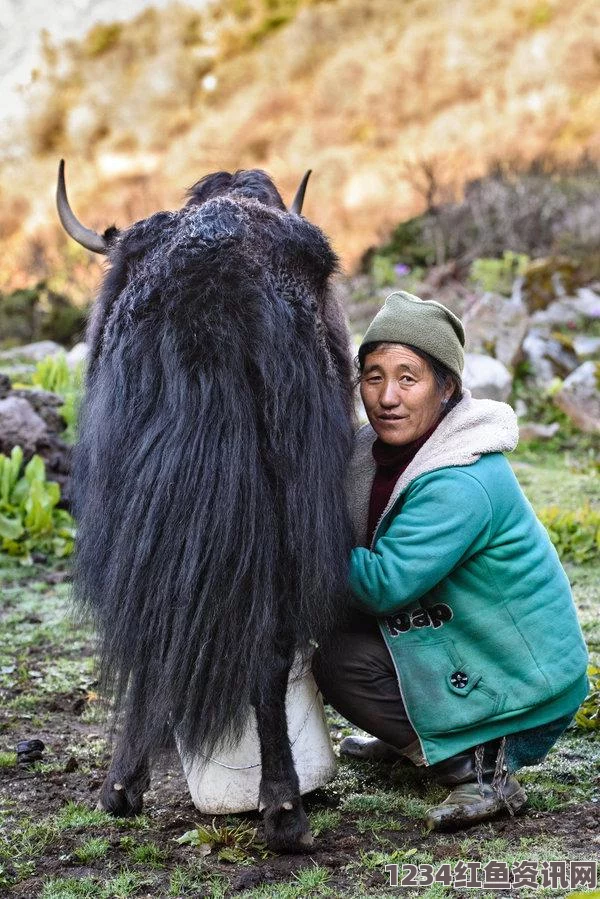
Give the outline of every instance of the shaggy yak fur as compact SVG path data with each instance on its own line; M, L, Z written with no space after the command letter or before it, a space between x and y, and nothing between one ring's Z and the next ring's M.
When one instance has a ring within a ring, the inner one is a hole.
M268 175L255 171L207 176L193 188L183 210L158 213L120 233L113 229L104 233L110 265L89 326L90 360L74 473L78 537L74 578L76 596L92 614L99 632L103 684L113 696L121 725L111 768L100 794L100 807L118 815L139 813L152 759L177 738L183 754L210 754L219 743L239 737L252 704L256 708L262 759L260 798L268 844L281 850L296 850L312 840L300 798L285 722L285 689L294 652L326 639L343 614L350 529L343 494L343 479L351 443L351 370L345 321L329 286L337 261L324 235L300 215L288 212Z

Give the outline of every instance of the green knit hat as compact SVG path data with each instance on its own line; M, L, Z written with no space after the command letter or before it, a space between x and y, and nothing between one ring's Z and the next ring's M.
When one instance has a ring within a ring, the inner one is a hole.
M377 314L367 329L361 344L386 341L411 345L422 350L441 362L461 378L464 366L464 353L465 337L463 324L457 316L442 304L432 300L422 300L416 296L404 291L397 291L388 296L383 307Z

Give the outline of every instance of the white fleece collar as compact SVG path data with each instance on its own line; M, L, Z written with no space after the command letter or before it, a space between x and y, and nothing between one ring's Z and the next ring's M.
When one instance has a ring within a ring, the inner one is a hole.
M442 420L432 435L418 452L397 481L389 501L380 519L385 515L395 501L418 476L441 468L472 465L484 454L498 452L509 452L515 449L518 441L518 428L516 415L508 404L486 399L474 399L468 389L463 389L462 399ZM366 424L355 434L355 444L347 482L347 495L357 539L362 546L365 541L370 494L376 466L372 453L372 446L377 436L370 424Z

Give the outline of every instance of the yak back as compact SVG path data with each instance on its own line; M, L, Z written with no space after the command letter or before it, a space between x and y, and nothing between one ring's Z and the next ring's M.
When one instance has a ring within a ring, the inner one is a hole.
M91 356L74 472L78 539L74 577L76 598L91 612L100 633L101 677L139 750L153 754L167 745L174 730L185 751L211 752L218 741L238 738L252 702L264 695L274 654L288 641L305 648L311 640L324 641L343 613L350 530L343 494L343 479L351 444L348 336L328 286L337 261L323 233L301 217L267 207L251 199L222 197L172 213L160 213L135 225L118 238L90 327Z

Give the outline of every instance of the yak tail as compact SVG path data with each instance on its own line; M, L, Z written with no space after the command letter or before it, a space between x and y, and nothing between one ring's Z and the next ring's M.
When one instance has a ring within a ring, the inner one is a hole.
M100 634L101 676L140 751L153 755L169 744L174 732L185 752L211 752L218 742L239 737L252 702L258 700L268 682L273 654L283 639L299 647L325 639L344 606L350 530L343 494L343 479L351 441L346 385L341 384L314 314L314 306L284 302L275 290L266 300L262 289L247 286L242 305L238 293L221 289L218 298L148 304L141 315L113 313L102 351L89 374L75 463L78 538L74 577L75 594L91 612Z

